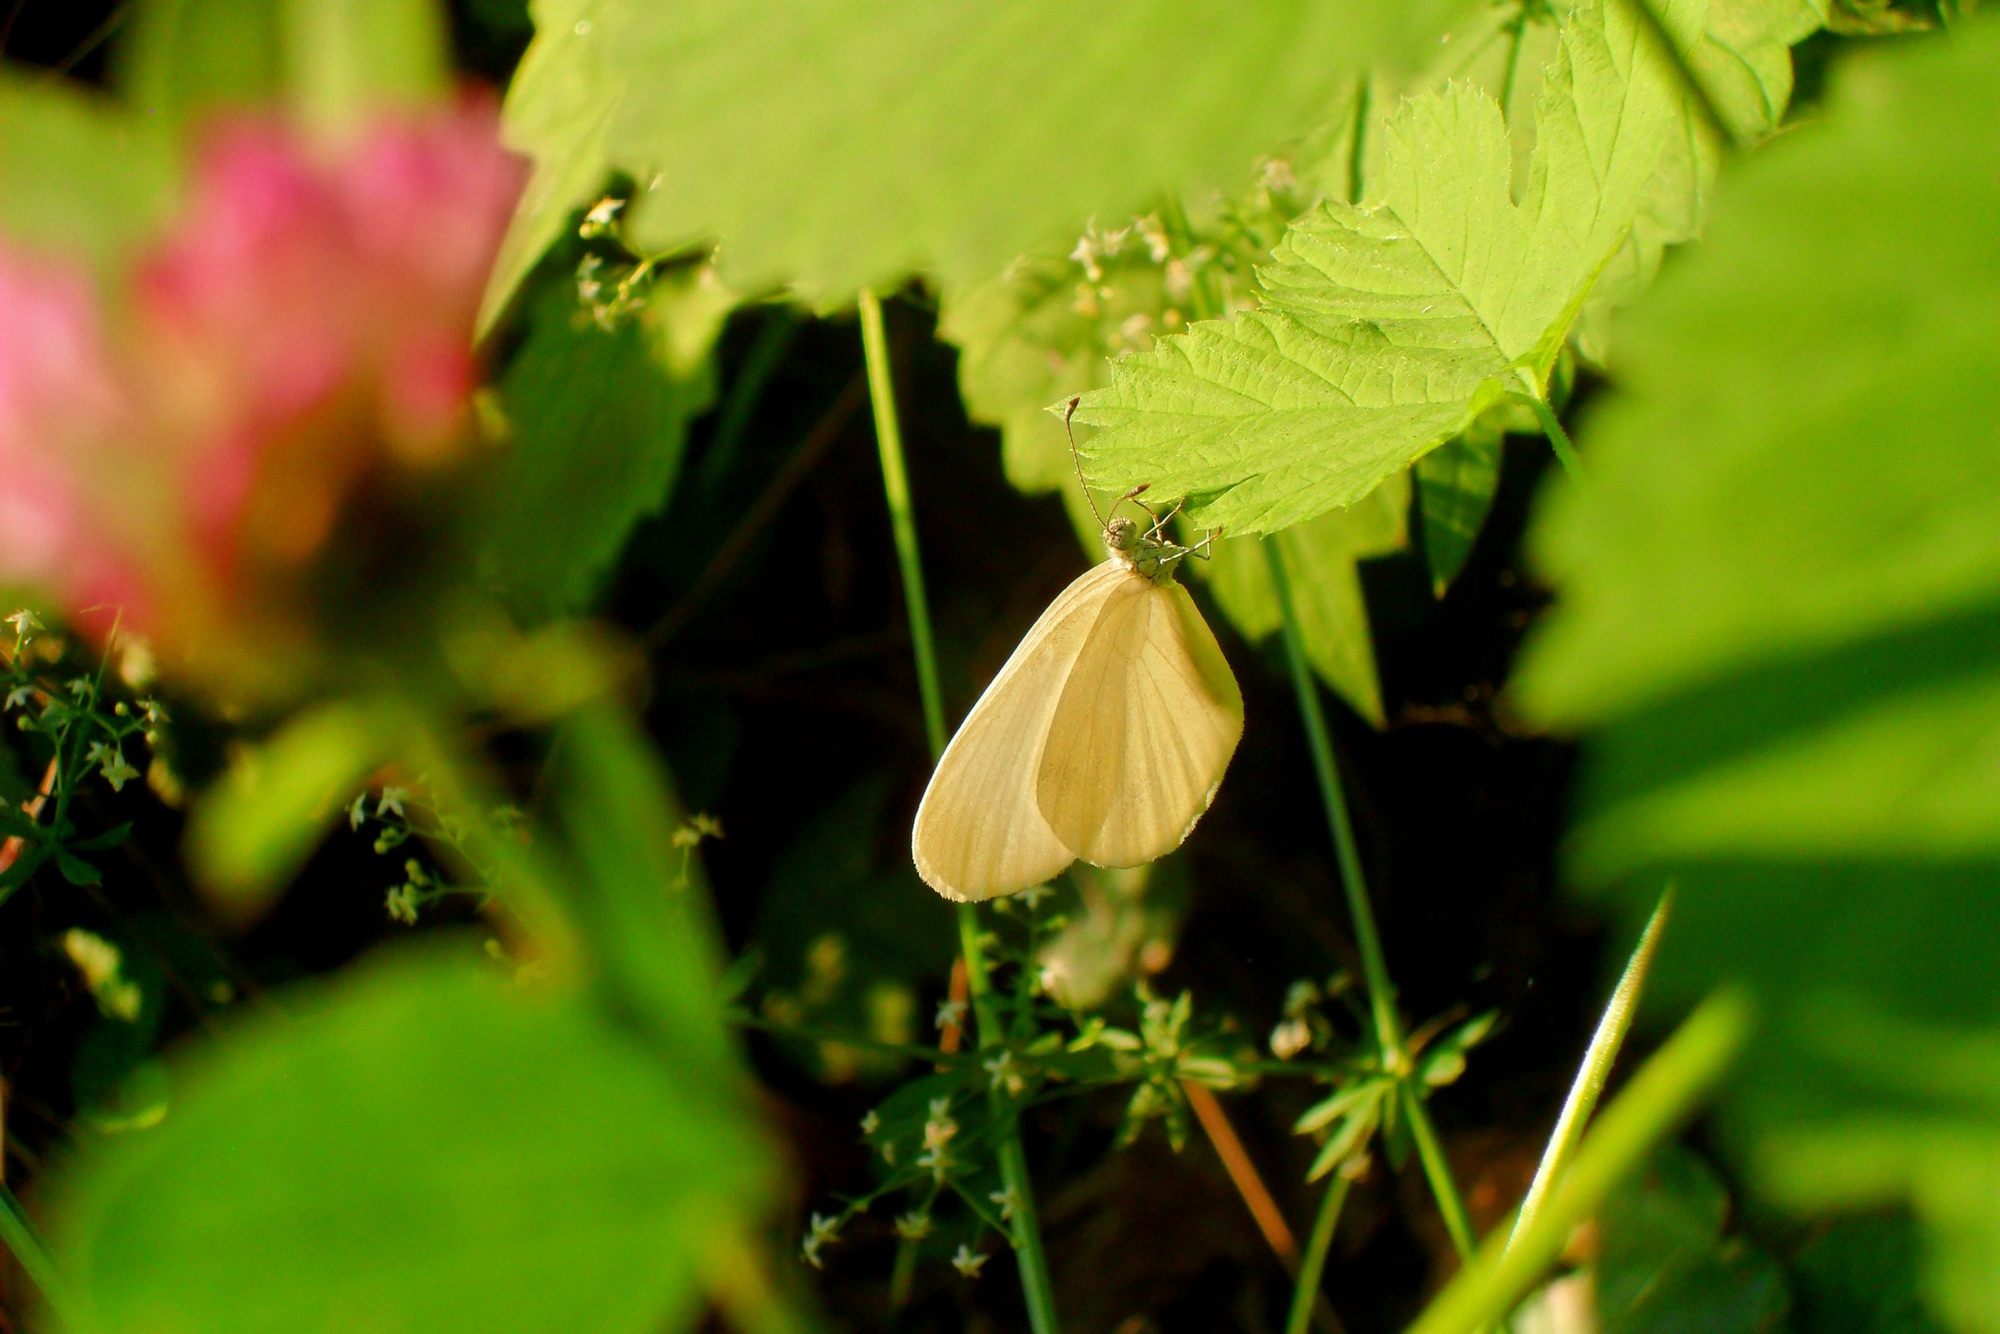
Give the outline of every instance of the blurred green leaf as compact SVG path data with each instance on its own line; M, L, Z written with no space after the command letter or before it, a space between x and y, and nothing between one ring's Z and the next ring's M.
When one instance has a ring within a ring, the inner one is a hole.
M287 1334L324 1327L476 1334L559 1329L645 1334L685 1321L694 1306L696 1272L741 1225L743 1201L761 1178L751 1136L703 1070L637 1038L570 993L546 994L504 980L492 967L437 949L376 959L348 977L295 990L283 1010L267 1009L177 1062L175 1106L156 1130L99 1144L81 1155L56 1186L51 1205L59 1261L85 1300L77 1334L145 1329L227 1334Z
M1408 541L1409 484L1407 474L1398 474L1348 509L1327 513L1262 540L1277 542L1292 588L1302 644L1314 671L1360 715L1379 727L1385 720L1358 562L1404 549ZM1280 615L1266 557L1258 539L1221 537L1214 545L1212 562L1192 564L1232 623L1252 642L1265 639L1280 628Z
M500 392L513 439L486 498L479 528L482 570L518 613L531 620L584 611L593 602L637 522L664 507L680 470L690 421L712 405L716 386L709 353L734 298L714 282L714 270L704 264L662 275L640 314L605 330L579 303L572 283L553 283L539 299L526 343L509 367Z
M171 156L120 109L68 84L44 79L30 80L0 66L0 229L9 241L104 265L147 236L172 207L175 177Z
M292 720L270 740L240 753L223 779L202 796L189 825L188 855L196 874L226 913L240 919L256 916L298 871L372 771L393 753L394 722L379 710L356 702L323 705Z
M1906 1217L1860 1217L1835 1220L1798 1251L1791 1263L1796 1298L1795 1325L1800 1334L1938 1334L1939 1328L1924 1311L1918 1284L1920 1245L1914 1228Z
M716 1115L739 1117L732 1087L736 1068L720 1025L720 947L698 858L675 840L684 815L659 758L629 718L606 704L581 710L562 728L544 780L551 817L533 846L552 861L559 879L552 889L578 925L610 1003L666 1047Z
M930 1013L917 1013L917 987L932 985L949 971L957 942L949 916L925 911L927 891L910 866L903 829L891 833L892 774L878 770L834 795L779 853L762 893L752 937L768 959L761 1013L771 1020L853 1032L883 1042L906 1044L936 1041ZM839 1078L901 1067L851 1048L829 1050L829 1044L810 1044L809 1061L824 1078Z
M1419 459L1414 469L1424 550L1436 593L1440 598L1465 565L1481 530L1497 489L1505 436L1497 413L1488 412L1458 436Z
M482 333L489 329L577 208L590 203L607 184L612 165L607 135L625 89L625 76L611 74L601 57L604 42L595 36L597 12L603 0L532 0L530 8L537 34L517 67L508 89L503 116L503 136L508 146L532 159L532 172L494 265L478 321Z
M1742 1239L1723 1236L1730 1206L1727 1193L1711 1169L1690 1151L1670 1144L1657 1154L1647 1171L1633 1178L1606 1200L1598 1215L1598 1254L1594 1276L1598 1329L1604 1334L1661 1334L1698 1330L1710 1334L1749 1334L1786 1329L1790 1301L1782 1271L1769 1255Z
M537 49L529 55L537 92L510 109L519 144L535 155L551 186L523 207L524 232L549 232L549 215L580 202L583 176L606 161L658 186L642 208L635 235L658 251L719 234L735 281L748 289L790 278L816 298L839 305L860 285L892 285L914 269L940 277L948 288L986 279L1019 253L1049 243L1093 211L1111 216L1140 209L1162 188L1212 185L1243 169L1254 155L1323 117L1344 76L1386 54L1411 52L1442 30L1457 0L1348 0L1226 8L1205 0L1115 0L1081 8L1054 0L998 6L751 0L660 6L629 0L538 7ZM591 113L548 116L557 103Z
M1911 1207L1928 1229L1927 1294L1958 1329L2000 1331L2000 1289L1993 1281L2000 1198L1989 1186L2000 1133L2000 901L2000 762L2000 452L2000 269L1992 243L2000 182L1983 164L2000 159L2000 24L1960 24L1948 38L1869 53L1838 73L1821 119L1772 143L1727 184L1705 244L1670 274L1621 334L1621 388L1586 424L1589 485L1558 485L1535 528L1534 548L1561 601L1520 671L1519 698L1545 722L1595 728L1573 868L1595 881L1623 874L1648 901L1659 874L1671 874L1681 894L1655 985L1685 998L1731 976L1756 986L1768 1022L1729 1113L1763 1190L1796 1209Z
M435 0L141 0L119 57L121 81L132 105L149 123L177 129L219 109L286 101L308 126L337 132L380 103L420 101L442 95L449 87L443 19Z

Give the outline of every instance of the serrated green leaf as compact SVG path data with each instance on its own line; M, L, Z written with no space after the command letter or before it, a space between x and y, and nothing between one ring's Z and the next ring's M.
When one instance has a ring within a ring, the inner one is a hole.
M1623 3L1583 5L1569 16L1537 107L1538 143L1521 200L1511 198L1512 154L1500 108L1487 94L1462 83L1406 100L1386 127L1389 142L1362 206L1330 203L1297 222L1264 272L1265 308L1230 321L1204 323L1114 365L1112 386L1086 395L1076 419L1103 429L1083 447L1093 484L1117 488L1147 477L1163 496L1189 496L1194 520L1242 532L1270 531L1357 500L1387 477L1466 428L1486 406L1525 388L1542 393L1558 351L1599 272L1624 243L1682 111L1682 91L1656 36ZM1678 41L1700 31L1698 0L1669 11Z
M1359 567L1360 561L1402 550L1408 543L1409 484L1400 474L1348 509L1325 514L1262 540L1277 542L1292 587L1302 646L1316 673L1360 715L1378 727L1385 721ZM1282 621L1261 540L1224 537L1215 541L1210 563L1191 562L1232 624L1250 641L1262 640L1277 631Z
M1926 1292L1935 1310L1961 1331L2000 1331L1993 1261L2000 1223L1989 1167L2000 1153L2000 930L1992 889L2000 859L2000 551L2000 470L1991 441L2000 412L2000 278L1991 231L2000 198L2000 24L1958 25L1948 38L1872 52L1839 72L1820 119L1772 142L1727 182L1705 243L1674 268L1621 332L1621 387L1586 423L1590 486L1556 486L1532 538L1560 604L1518 675L1522 705L1545 722L1592 728L1575 870L1652 889L1664 875L1679 884L1675 925L1656 970L1658 993L1690 997L1729 977L1753 984L1767 1024L1725 1118L1767 1196L1799 1210L1910 1207L1927 1231Z
M582 611L592 603L638 521L662 509L678 477L690 422L712 405L715 389L710 350L735 297L714 283L713 268L703 265L663 275L640 314L607 331L580 305L570 284L553 284L539 301L526 343L508 368L500 393L513 438L483 505L480 567L517 613L532 621Z
M146 133L121 109L63 83L25 78L0 66L0 230L9 242L105 265L148 236L173 206L175 164L157 137Z
M91 1144L53 1186L57 1259L82 1296L75 1333L184 1328L212 1334L274 1334L327 1326L474 1334L497 1330L570 1328L634 1334L678 1325L693 1305L697 1272L738 1228L762 1178L759 1146L707 1068L640 1040L570 994L543 994L503 979L491 965L438 949L374 960L343 981L304 988L188 1054L175 1066L175 1105L155 1130Z
M631 0L602 0L586 14L538 14L537 81L565 87L583 106L613 108L606 133L576 147L523 141L554 179L601 148L609 163L657 186L633 220L635 237L657 251L720 235L733 281L747 288L791 279L816 299L839 305L860 285L889 285L918 270L955 287L983 280L1017 255L1048 243L1091 214L1118 216L1144 208L1161 188L1211 186L1239 173L1255 155L1323 117L1344 76L1386 54L1409 53L1443 29L1457 0L1347 0L1226 8L1207 0L1114 0L1083 8L1053 0L967 8L909 0L864 5L856 0L742 0L663 6Z

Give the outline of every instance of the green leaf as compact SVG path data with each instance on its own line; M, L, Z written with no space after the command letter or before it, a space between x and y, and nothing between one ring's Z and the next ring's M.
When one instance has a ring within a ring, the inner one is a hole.
M135 5L127 34L115 52L122 90L140 118L175 130L200 116L223 108L256 105L277 99L282 91L282 27L275 0L143 0Z
M222 108L259 106L284 99L305 124L322 132L339 132L384 102L417 102L440 96L449 85L443 18L434 0L144 0L134 18L131 37L120 50L121 81L132 104L149 123L177 129Z
M1348 509L1325 514L1265 539L1277 542L1291 583L1304 653L1318 675L1358 713L1379 728L1385 720L1358 563L1403 549L1408 541L1409 486L1406 477L1397 476ZM1203 578L1224 613L1245 637L1256 642L1278 631L1281 619L1266 557L1258 540L1223 537L1215 541L1211 563L1189 562Z
M54 1185L52 1209L58 1260L84 1299L76 1334L144 1329L202 1330L205 1334L278 1334L327 1326L431 1332L570 1329L641 1334L688 1318L698 1271L737 1228L763 1177L757 1144L740 1113L702 1066L645 1044L570 994L528 988L451 951L377 958L342 980L302 988L176 1062L172 1113L153 1131L90 1144Z
M1434 591L1440 597L1462 569L1482 529L1498 485L1505 436L1497 413L1485 414L1460 435L1419 459L1414 469L1424 551L1432 575Z
M441 95L450 87L444 16L436 0L276 0L284 43L286 79L293 108L307 125L329 133L345 129L385 103L420 103Z
M380 710L355 702L327 704L293 719L270 740L240 753L223 779L202 796L190 822L188 856L198 877L228 914L245 919L259 913L302 866L362 783L392 753L396 721Z
M613 164L607 142L610 125L623 97L625 76L612 76L600 58L604 42L595 35L601 0L533 0L531 9L537 34L521 61L508 88L503 117L503 136L508 146L531 159L534 167L490 276L477 324L483 336L577 209L591 202L606 185Z
M1682 94L1668 56L1626 3L1586 4L1569 15L1537 109L1538 142L1521 200L1511 198L1511 146L1499 105L1464 83L1406 100L1385 128L1389 143L1361 206L1332 202L1295 223L1262 278L1265 308L1226 322L1205 322L1114 365L1112 385L1085 396L1076 419L1104 429L1083 447L1093 484L1117 488L1150 479L1160 495L1191 497L1194 521L1253 532L1274 530L1358 500L1382 481L1469 426L1481 410L1511 391L1543 392L1558 352L1598 273L1624 243L1682 112ZM1674 29L1699 31L1695 3L1673 7Z
M698 1066L703 1097L727 1107L734 1066L720 1027L717 982L721 953L697 859L684 854L673 842L683 811L656 754L627 717L606 705L583 709L563 727L544 781L551 800L550 821L537 841L562 870L553 890L582 930L602 986L617 1011L640 1022L692 1069Z
M1685 998L1734 977L1758 990L1765 1033L1726 1117L1766 1195L1799 1210L1911 1208L1927 1231L1926 1292L1935 1310L1959 1330L2000 1331L2000 1290L1992 1281L2000 1198L1985 1186L2000 1145L2000 909L1992 892L2000 845L2000 466L1991 439L2000 411L2000 274L1992 244L2000 181L1984 164L2000 159L2000 24L1959 25L1948 38L1869 52L1838 72L1820 120L1773 141L1727 182L1703 246L1670 271L1621 333L1621 386L1585 423L1589 485L1556 485L1533 532L1533 549L1560 599L1516 679L1523 710L1553 725L1591 728L1573 871L1594 882L1617 880L1649 903L1662 876L1679 884L1675 925L1657 967L1660 994Z
M1047 244L1093 213L1114 217L1144 208L1161 188L1214 185L1241 171L1255 155L1322 118L1344 76L1386 54L1412 51L1441 31L1457 0L1346 0L1220 8L1210 0L1111 0L1086 7L1044 0L994 6L848 0L735 0L665 6L633 0L601 0L587 12L568 5L538 11L538 49L529 56L540 94L519 109L538 120L556 99L610 118L602 137L577 119L572 143L541 133L520 137L553 181L599 169L598 155L656 187L635 219L635 236L656 251L719 234L737 286L793 280L815 298L839 305L861 285L889 286L916 269L954 287L986 279L1019 253ZM524 211L524 229L547 232L545 197Z
M120 110L63 82L24 78L0 66L0 230L9 242L105 265L151 234L172 207L175 179L172 157Z
M481 525L481 569L518 613L530 620L580 612L592 604L637 522L663 508L681 469L689 422L713 403L715 384L709 351L735 298L714 282L714 270L704 265L661 276L640 315L604 330L578 302L573 284L553 283L537 304L527 341L509 367L500 392L513 440L485 501Z
M1709 1334L1757 1334L1785 1329L1790 1302L1783 1274L1770 1256L1742 1238L1724 1236L1730 1201L1716 1174L1692 1152L1671 1144L1658 1153L1647 1172L1629 1181L1604 1202L1597 1219L1598 1247L1594 1275L1598 1328L1605 1334L1668 1334L1672 1331L1699 1330Z

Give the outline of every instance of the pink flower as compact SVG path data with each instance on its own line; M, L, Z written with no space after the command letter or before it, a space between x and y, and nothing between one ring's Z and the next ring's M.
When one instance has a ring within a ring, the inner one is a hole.
M379 492L409 489L394 477L435 475L462 457L478 368L471 335L483 284L522 180L521 164L499 146L494 107L484 101L418 115L390 116L336 146L310 142L281 123L243 117L214 124L199 148L185 216L135 267L114 319L102 319L89 284L77 273L0 251L0 579L40 583L76 613L88 597L113 596L164 645L205 635L255 641L263 628L294 644L312 613L300 588L350 507Z

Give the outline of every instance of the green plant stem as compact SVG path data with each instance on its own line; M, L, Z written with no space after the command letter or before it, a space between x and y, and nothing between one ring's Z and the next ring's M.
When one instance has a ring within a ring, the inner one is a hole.
M859 294L859 315L885 489L902 578L930 751L934 761L941 756L947 740L934 645L879 300L865 288ZM1013 1200L1012 1241L1033 1334L1055 1334L1057 1327L1052 1284L1040 1235L1031 1181L1018 1129L1002 1093L996 1088L991 1094L997 1116L1005 1119L1007 1128L999 1143L998 1162L1002 1183ZM1005 1041L980 943L981 932L975 906L961 903L957 916L980 1049Z
M1509 397L1530 407L1550 442L1559 462L1572 480L1581 481L1585 476L1583 466L1571 440L1551 406L1541 394L1531 375L1525 370L1520 373L1528 388L1524 391L1512 393Z
M77 1328L74 1314L77 1308L71 1294L17 1198L4 1185L0 1185L0 1240L12 1254L41 1294L44 1305L59 1328Z
M1316 1300L1320 1291L1325 1262L1352 1180L1337 1168L1318 1208L1312 1231L1300 1259L1300 1265L1286 1325L1286 1334L1305 1334L1311 1323Z
M1403 1100L1424 1170L1455 1248L1462 1257L1471 1255L1474 1241L1470 1223L1421 1096L1410 1082L1406 1044L1380 938L1368 896L1357 845L1345 802L1331 739L1312 674L1304 654L1287 574L1277 542L1263 543L1277 599L1288 664L1312 754L1360 955L1377 1039L1386 1066L1407 1095Z
M1693 1110L1699 1099L1719 1080L1741 1048L1750 1026L1750 1005L1742 992L1726 988L1707 999L1636 1075L1590 1131L1549 1202L1529 1225L1510 1238L1495 1232L1410 1329L1408 1334L1470 1334L1504 1318L1556 1260L1574 1226L1595 1211L1616 1185Z
M1669 887L1658 903L1602 1015L1529 1188L1521 1204L1510 1235L1509 1246L1532 1226L1580 1141L1629 1028L1670 909L1673 890Z

